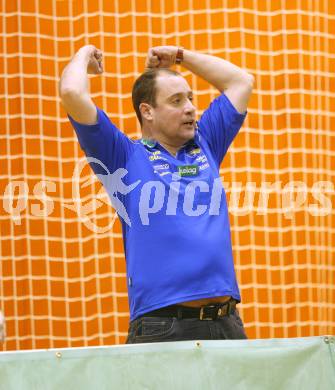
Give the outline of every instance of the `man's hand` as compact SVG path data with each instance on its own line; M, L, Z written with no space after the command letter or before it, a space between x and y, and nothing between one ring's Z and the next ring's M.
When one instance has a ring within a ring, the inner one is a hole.
M80 56L83 55L87 58L88 62L87 67L87 73L90 74L99 74L103 73L102 57L102 52L93 45L86 45L79 49L77 53L76 52L76 56Z
M156 47L150 48L147 56L146 63L146 68L168 68L175 64L177 52L178 52L178 46L158 46Z

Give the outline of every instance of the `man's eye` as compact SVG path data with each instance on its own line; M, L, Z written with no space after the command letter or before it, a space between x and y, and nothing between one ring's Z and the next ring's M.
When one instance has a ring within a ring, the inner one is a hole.
M176 104L180 103L181 100L179 99L175 99L174 98L173 103Z
M194 100L192 95L191 97L190 95L189 100L192 101Z

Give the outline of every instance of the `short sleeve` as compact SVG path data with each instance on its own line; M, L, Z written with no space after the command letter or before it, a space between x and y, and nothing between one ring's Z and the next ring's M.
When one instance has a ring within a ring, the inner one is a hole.
M105 113L105 112L97 108L97 114L98 120L96 124L90 125L81 124L77 122L69 116L70 121L75 130L81 148L87 157L93 170L96 174L107 174L106 169L103 167L106 166L110 173L112 173L119 168L125 167L134 147L134 143L113 124Z
M236 109L225 94L222 94L214 100L203 114L198 122L199 132L206 140L219 166L220 165L230 145L233 141L238 132L241 127L246 116L247 112L241 114Z

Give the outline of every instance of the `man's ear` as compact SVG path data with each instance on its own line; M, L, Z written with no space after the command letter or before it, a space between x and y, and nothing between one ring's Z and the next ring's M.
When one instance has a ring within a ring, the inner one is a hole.
M143 119L150 121L153 119L153 110L151 106L147 103L144 103L144 102L140 104L139 108Z

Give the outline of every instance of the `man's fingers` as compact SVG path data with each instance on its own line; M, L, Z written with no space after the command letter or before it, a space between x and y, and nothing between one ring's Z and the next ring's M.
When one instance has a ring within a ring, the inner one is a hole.
M99 60L100 59L102 59L102 51L100 50L96 50L94 54L95 58Z
M88 66L88 73L91 74L99 74L103 73L103 66L102 64L103 54L101 50L95 48L94 52L91 55L91 57Z
M148 52L148 53L145 66L147 67L145 68L152 68L159 67L160 61L160 59L157 51L155 49L157 48L150 48Z
M160 62L159 58L156 56L154 56L150 58L150 62L153 66L157 66Z
M154 48L150 48L148 52L148 58L149 58L156 55L156 54L154 50Z
M157 56L151 56L147 58L145 66L148 68L154 68L159 66L160 62L160 61Z
M175 46L155 46L157 47L150 48L148 52L148 55L146 63L146 67L149 68L169 68L175 64L176 56L176 55L178 48Z
M149 49L146 61L146 68L168 68L174 64L175 63L176 47L172 46L157 46Z

